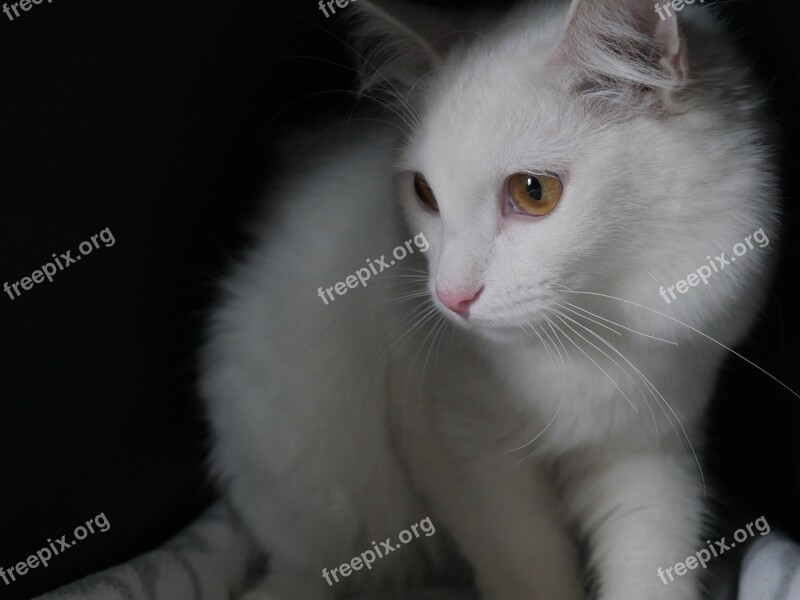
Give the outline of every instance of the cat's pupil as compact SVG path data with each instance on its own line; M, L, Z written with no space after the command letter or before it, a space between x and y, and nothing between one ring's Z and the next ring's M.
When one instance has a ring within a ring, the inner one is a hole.
M531 198L536 201L541 201L543 197L543 189L541 184L536 177L528 177L526 185L526 191Z

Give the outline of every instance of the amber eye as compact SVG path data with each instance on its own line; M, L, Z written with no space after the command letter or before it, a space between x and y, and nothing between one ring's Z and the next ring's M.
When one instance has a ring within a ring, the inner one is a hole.
M423 175L419 173L416 173L414 179L414 185L415 191L420 200L430 208L438 212L439 208L438 203L429 184Z
M523 173L512 175L508 184L510 201L519 212L526 215L539 217L547 215L556 208L562 196L563 186L559 178L551 175L535 175Z

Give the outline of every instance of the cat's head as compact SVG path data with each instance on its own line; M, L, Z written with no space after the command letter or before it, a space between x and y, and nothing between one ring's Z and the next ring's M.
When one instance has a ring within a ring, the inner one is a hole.
M525 327L551 316L556 302L575 301L575 290L613 295L692 320L738 308L744 289L763 267L767 253L752 252L751 260L666 306L659 293L760 227L771 228L775 212L774 183L766 163L763 135L754 116L757 103L749 93L739 61L704 7L695 6L695 15L661 17L650 0L575 0L569 2L529 2L502 16L475 12L448 13L391 1L359 2L366 19L366 35L383 40L364 58L364 87L381 89L407 127L397 163L397 186L412 232L423 232L430 243L430 290L435 302L449 318L496 339L526 334Z

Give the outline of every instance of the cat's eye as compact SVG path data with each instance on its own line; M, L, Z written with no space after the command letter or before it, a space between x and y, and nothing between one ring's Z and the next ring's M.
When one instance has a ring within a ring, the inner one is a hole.
M551 175L536 175L524 173L519 173L511 176L508 183L509 200L517 211L528 216L541 217L546 215L553 211L559 203L563 193L563 184L558 177Z
M439 208L436 198L430 186L424 176L420 173L415 173L414 184L415 192L420 200L431 209L438 212Z

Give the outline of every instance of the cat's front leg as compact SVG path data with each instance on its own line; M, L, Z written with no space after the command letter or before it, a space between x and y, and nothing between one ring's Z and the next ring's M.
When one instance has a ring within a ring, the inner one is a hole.
M464 415L451 415L443 419L453 431L470 432L467 439L449 439L443 428L425 432L433 420L420 420L414 433L420 436L410 447L410 458L415 464L413 470L418 485L431 506L434 516L451 534L460 550L473 568L482 600L581 600L585 598L577 564L575 543L568 535L561 519L560 508L553 486L533 460L519 463L519 457L497 448L510 447L499 443L485 445L479 442L491 438L479 425L465 423L470 419Z
M561 472L567 473L565 495L572 515L589 544L591 564L598 579L601 600L699 600L702 574L699 567L680 575L666 571L706 546L701 541L703 506L702 501L703 493L700 472L693 460L684 458L678 451L670 455L663 453L602 454L595 451L571 458Z
M445 475L439 477L439 486L432 499L434 510L445 523L474 569L481 600L584 600L573 542L567 535L558 517L558 510L551 484L537 474L531 477L531 465L514 466L496 464L491 466L484 460L487 471L477 472L475 463L460 473L452 467Z

